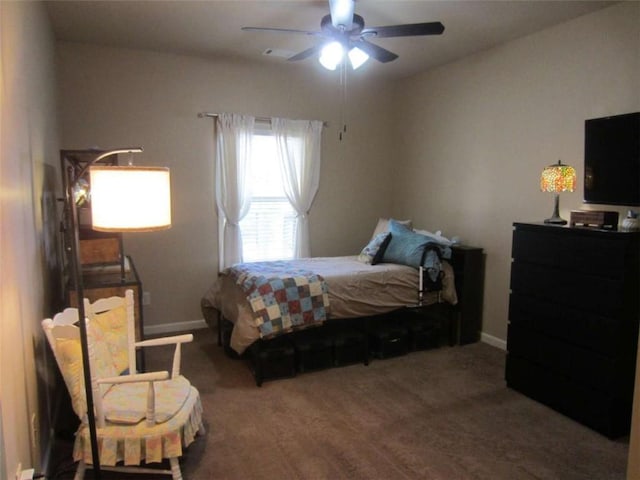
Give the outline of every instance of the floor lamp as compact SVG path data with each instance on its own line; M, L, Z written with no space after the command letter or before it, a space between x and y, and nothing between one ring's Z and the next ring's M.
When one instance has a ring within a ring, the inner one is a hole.
M76 201L77 190L86 184L85 175L89 172L89 180L92 226L93 230L112 232L153 231L171 228L170 174L168 168L158 167L116 166L99 166L95 164L108 157L123 153L141 153L142 147L117 149L106 151L96 151L95 157L89 160L81 171L76 176L72 168L68 169L66 200L69 211L69 225L72 231L71 246L71 272L77 296L81 349L83 365L87 411L87 419L89 428L92 454L92 466L96 479L101 477L89 358L84 303L84 287L80 254L78 209Z

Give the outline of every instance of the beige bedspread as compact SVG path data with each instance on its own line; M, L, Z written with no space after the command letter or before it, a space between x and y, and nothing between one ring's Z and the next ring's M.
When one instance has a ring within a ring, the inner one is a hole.
M415 268L396 264L382 264L372 265L363 263L357 260L357 256L345 256L341 257L320 257L292 260L292 267L311 271L322 276L327 283L330 303L330 319L354 318L382 314L406 306L415 305L418 300L418 272ZM230 344L236 352L241 353L261 336L255 325L251 310L243 292L228 275L225 270L218 278L202 299L203 306L216 308L227 319L234 323ZM427 295L423 302L427 304L443 301L456 305L457 301L452 268L448 263L443 262L443 289L440 294L433 292Z

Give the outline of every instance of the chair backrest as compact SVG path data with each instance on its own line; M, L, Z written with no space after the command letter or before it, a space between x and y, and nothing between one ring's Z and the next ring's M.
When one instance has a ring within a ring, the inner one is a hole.
M101 378L119 375L123 373L136 373L135 336L134 303L133 290L127 289L124 297L115 296L103 299L99 299L92 303L88 299L84 299L85 314L88 320L88 327L89 345L93 347L94 351L90 353L93 368L95 361L97 371L96 375Z
M71 399L74 411L81 421L86 422L86 401L79 327L76 325L78 321L78 310L74 308L67 308L62 312L55 315L52 319L48 318L42 321L42 326L49 344L54 354L58 367L61 372Z
M127 372L136 373L133 292L127 289L124 297L113 297L98 300L93 303L84 298L85 311L87 322L88 349L91 368L92 386L97 417L102 417L100 397L102 393L95 382L97 378L115 377ZM80 330L78 326L78 308L68 308L51 319L43 320L42 325L71 398L74 412L85 423L87 411L80 337Z

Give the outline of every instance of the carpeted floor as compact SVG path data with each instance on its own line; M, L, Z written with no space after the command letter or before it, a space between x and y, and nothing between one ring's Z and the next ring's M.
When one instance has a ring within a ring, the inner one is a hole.
M521 480L624 480L628 450L628 437L613 441L506 387L504 380L505 352L482 343L417 352L400 357L298 375L294 378L269 381L257 388L246 363L228 358L216 344L215 332L197 329L194 342L183 348L183 372L201 392L207 435L199 438L186 449L181 465L184 479L330 479ZM166 362L170 352L162 347L146 355L147 369L170 369ZM68 458L66 469L55 478L73 478ZM126 478L105 472L102 477L109 480Z

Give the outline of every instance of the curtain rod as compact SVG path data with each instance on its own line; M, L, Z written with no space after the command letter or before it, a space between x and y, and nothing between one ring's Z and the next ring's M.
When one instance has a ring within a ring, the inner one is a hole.
M199 118L203 118L207 117L214 118L218 117L220 115L217 113L205 112L201 112L197 114ZM271 121L271 117L265 117L259 116L254 118L258 121L265 122L269 122ZM328 127L328 122L324 121L323 122L323 127Z

